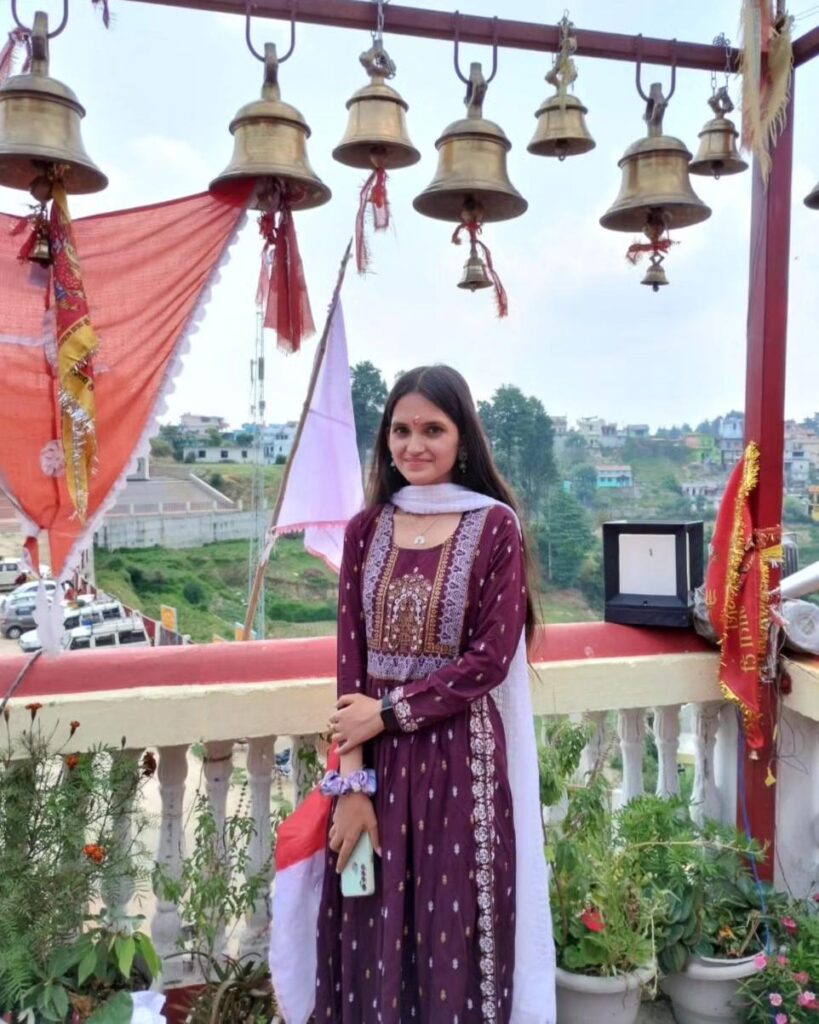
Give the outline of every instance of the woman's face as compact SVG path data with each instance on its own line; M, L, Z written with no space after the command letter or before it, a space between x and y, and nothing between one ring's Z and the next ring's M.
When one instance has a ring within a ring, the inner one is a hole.
M458 455L460 438L457 426L440 408L418 393L411 393L401 398L395 405L389 430L388 447L397 468L410 485L428 485L450 482Z

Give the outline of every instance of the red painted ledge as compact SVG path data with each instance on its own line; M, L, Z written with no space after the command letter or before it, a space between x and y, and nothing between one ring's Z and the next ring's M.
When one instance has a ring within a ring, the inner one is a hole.
M298 679L334 678L336 673L336 637L320 637L217 644L64 653L56 658L40 657L26 676L14 696L27 698L150 687L271 682ZM540 626L532 654L533 663L546 663L572 660L635 657L705 652L714 649L692 631L631 627L600 622ZM0 661L0 696L6 693L27 660L22 656Z

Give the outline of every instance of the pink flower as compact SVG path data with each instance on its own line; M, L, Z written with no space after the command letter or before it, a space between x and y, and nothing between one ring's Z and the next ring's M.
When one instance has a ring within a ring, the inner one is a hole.
M794 973L793 979L797 984L802 985L808 983L809 979L808 973L804 971Z
M788 957L782 954L779 954L776 959L779 966L786 966L788 962Z
M777 1013L774 1019L776 1024L788 1024L789 1019L787 1014L783 1013Z
M780 922L782 926L789 934L794 935L797 931L797 923L792 917L786 916L781 918Z
M816 995L812 992L807 990L800 993L797 998L797 1003L800 1007L811 1008L816 1007L817 1003Z
M766 968L768 962L767 957L764 953L760 953L755 956L753 963L754 963L754 967L758 970L762 970Z
M776 1007L781 1006L783 1002L783 998L781 994L777 992L769 993L769 1001L771 1005Z

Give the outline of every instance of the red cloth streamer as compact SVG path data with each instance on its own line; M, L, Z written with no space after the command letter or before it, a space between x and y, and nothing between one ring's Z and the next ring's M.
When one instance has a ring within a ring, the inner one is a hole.
M22 218L16 223L9 233L12 237L20 234L28 228L29 232L20 249L17 255L18 262L26 262L34 248L38 235L38 219L37 214L32 214L31 216Z
M292 213L285 193L280 191L277 209L263 213L259 219L260 232L265 240L259 282L257 289L257 303L265 306L264 327L276 330L278 348L288 353L297 352L303 339L313 334L315 330Z
M368 177L361 188L355 228L355 246L356 266L359 274L365 274L370 269L370 255L365 236L365 220L367 209L371 210L374 231L384 230L388 227L390 220L390 210L387 192L387 182L388 178L385 168L377 167Z
M26 51L26 58L20 73L25 73L30 69L31 55L31 49L30 32L17 28L9 32L7 41L0 51L0 86L4 83L12 73L15 56L18 49L24 47Z
M482 225L477 221L465 221L456 228L452 236L452 242L457 245L461 244L460 233L465 230L470 237L470 242L480 249L486 261L488 272L493 284L495 295L498 317L505 318L508 314L508 298L507 293L494 266L491 253L488 247L477 236L482 232Z
M655 241L643 242L638 241L631 244L626 253L626 258L632 265L636 265L645 253L658 254L665 255L673 244L680 244L676 241L672 241L668 236Z

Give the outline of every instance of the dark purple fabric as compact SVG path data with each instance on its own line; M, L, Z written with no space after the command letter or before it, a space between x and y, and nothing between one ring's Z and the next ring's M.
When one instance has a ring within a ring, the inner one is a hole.
M523 628L526 604L521 550L516 523L502 507L465 514L451 540L434 549L398 550L392 543L392 506L362 512L347 528L339 594L339 693L364 692L379 699L387 688L393 697L400 732L382 733L368 748L364 764L375 769L379 787L374 799L383 857L376 860L376 892L372 897L342 899L333 854L329 851L319 918L316 1020L344 1024L504 1024L510 1019L515 933L515 846L503 727L490 691L505 678Z

